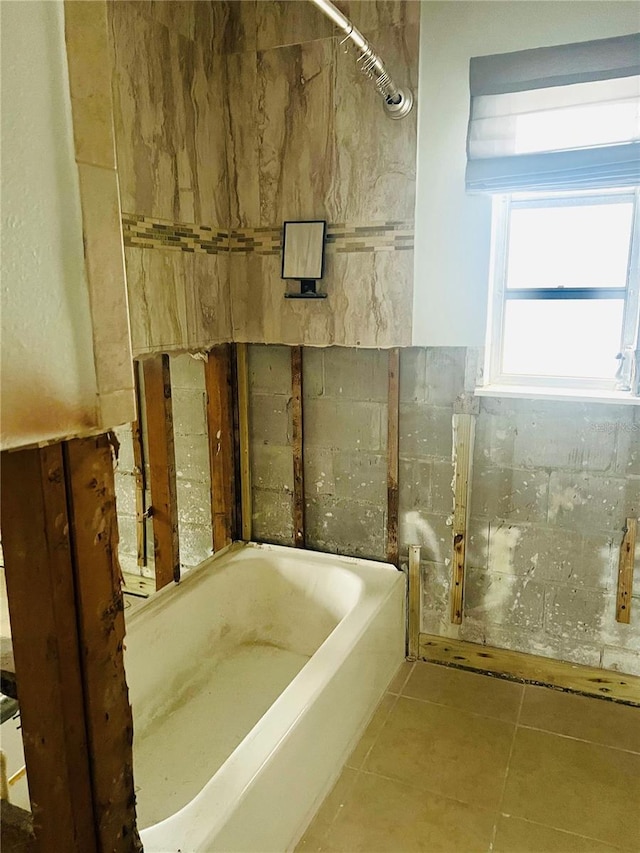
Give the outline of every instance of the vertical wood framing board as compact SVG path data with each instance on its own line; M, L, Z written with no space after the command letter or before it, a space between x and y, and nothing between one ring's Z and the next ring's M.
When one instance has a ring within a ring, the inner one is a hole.
M205 377L207 408L207 422L211 479L211 511L213 526L213 552L220 550L232 542L234 527L235 499L234 431L232 390L231 385L231 348L229 344L222 344L209 351L205 365Z
M408 606L407 615L408 633L407 652L408 658L415 660L419 656L420 610L421 581L420 576L420 546L410 544L409 552L408 595Z
M141 850L136 824L132 753L133 724L124 669L123 652L125 629L120 567L117 558L118 539L112 449L109 436L66 441L63 449L72 535L72 546L84 691L85 717L90 758L95 825L100 853L130 853Z
M14 653L20 696L22 731L38 851L97 851L90 780L90 772L84 716L82 678L78 635L75 614L76 608L61 444L41 448L3 454L1 469L2 490L1 517L6 579Z
M304 548L306 544L305 525L305 507L303 454L303 346L292 346L291 351L292 402L292 440L293 462L294 492L293 512L294 542L296 547Z
M152 505L152 520L153 524L156 589L160 589L172 581L180 581L180 567L175 455L169 356L162 354L142 361L144 380L150 481Z
M136 495L136 528L137 550L137 565L144 568L147 564L147 546L146 523L145 491L146 487L145 479L144 448L140 410L141 412L141 393L139 375L139 364L134 362L135 403L136 413L136 418L132 425L132 438Z
M399 562L398 529L399 511L399 373L400 359L399 348L389 350L388 381L388 455L387 486L387 561L397 566Z
M462 623L465 562L472 461L475 429L475 415L467 413L453 414L454 478L454 508L452 533L453 537L451 598L451 623L458 624Z
M241 468L240 435L238 387L237 344L230 344L230 358L232 405L233 431L234 490L234 511L232 536L234 540L242 538L242 491Z
M250 453L249 402L248 355L247 344L241 343L237 345L237 379L240 461L241 497L241 532L243 541L250 541L252 534L252 511L251 488Z
M624 536L621 544L619 566L616 608L616 620L621 623L630 623L633 580L638 521L636 518L626 518Z

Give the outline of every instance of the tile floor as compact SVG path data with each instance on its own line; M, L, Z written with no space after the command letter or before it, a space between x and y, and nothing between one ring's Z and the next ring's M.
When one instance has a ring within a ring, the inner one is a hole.
M640 709L425 663L403 664L337 782L297 847L297 851L327 851L331 853L427 851L431 853L600 853L607 851L640 851Z

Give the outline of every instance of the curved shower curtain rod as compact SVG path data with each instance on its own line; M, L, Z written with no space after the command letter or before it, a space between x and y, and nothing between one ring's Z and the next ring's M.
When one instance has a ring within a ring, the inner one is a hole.
M369 78L373 80L378 91L383 98L385 110L392 119L401 119L410 112L413 104L413 97L409 89L405 92L396 86L386 69L382 61L362 34L340 10L329 0L311 0L344 34L346 39L351 39L359 51L358 63L361 71Z

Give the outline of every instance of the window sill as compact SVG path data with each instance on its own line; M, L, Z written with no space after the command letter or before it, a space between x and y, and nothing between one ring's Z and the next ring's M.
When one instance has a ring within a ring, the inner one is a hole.
M539 387L512 385L488 385L475 388L474 395L482 397L494 397L551 400L622 405L640 406L640 397L632 396L629 392L586 389L575 390L547 387Z

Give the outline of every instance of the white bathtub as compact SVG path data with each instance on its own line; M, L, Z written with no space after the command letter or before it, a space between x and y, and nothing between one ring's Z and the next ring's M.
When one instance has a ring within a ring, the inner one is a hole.
M138 816L145 853L195 853L199 851L282 852L293 849L318 805L330 789L404 655L405 576L387 564L273 546L235 546L194 570L177 586L166 587L128 620L125 661L134 718L134 773L138 802Z

